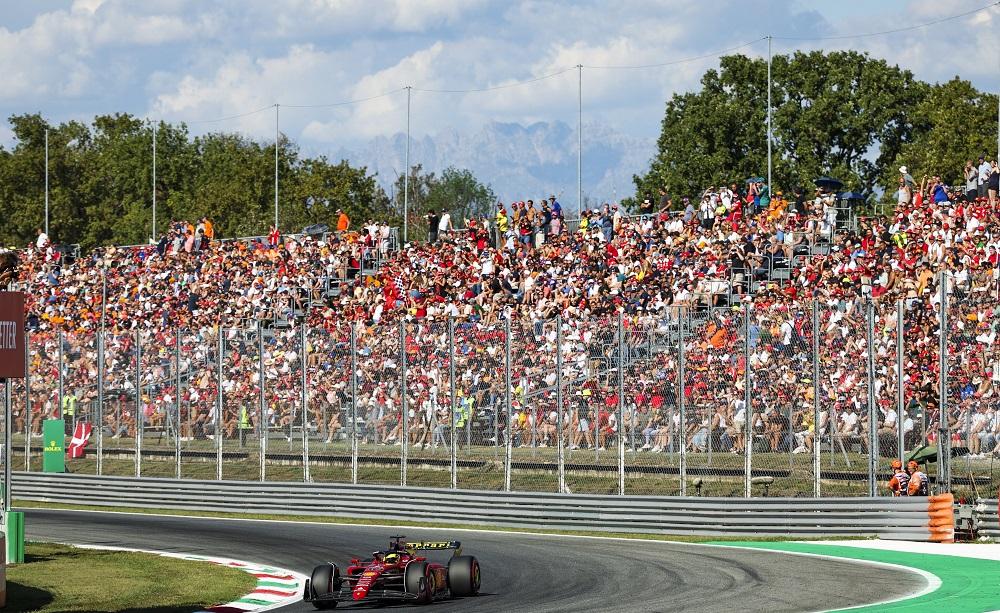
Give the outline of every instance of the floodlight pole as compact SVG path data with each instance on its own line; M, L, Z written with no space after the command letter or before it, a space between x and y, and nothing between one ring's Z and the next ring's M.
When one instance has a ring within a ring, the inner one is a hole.
M772 38L769 34L767 37L768 45L767 80L768 80L767 89L767 176L768 196L773 198L772 177L772 47Z
M275 103L275 110L275 172L274 183L275 187L274 194L274 226L276 231L279 226L279 206L278 202L279 198L279 149L280 143L279 120L279 104Z
M157 167L156 162L157 145L156 144L156 134L157 132L156 125L154 122L152 129L152 237L152 241L157 241L157 234L156 230L157 222L156 210L157 204L157 194L156 185L157 181L156 174Z
M578 218L582 218L583 201L582 196L582 65L577 64L578 74L578 146L577 167L578 199Z
M411 104L411 98L412 86L406 86L407 95L405 157L404 182L403 230L403 244L405 245L408 241L408 199L409 193L408 186L409 182L410 166L409 158L410 152L410 144Z
M46 128L45 133L44 147L45 151L45 172L44 170L45 190L44 198L45 232L47 237L49 234L49 137L49 130Z

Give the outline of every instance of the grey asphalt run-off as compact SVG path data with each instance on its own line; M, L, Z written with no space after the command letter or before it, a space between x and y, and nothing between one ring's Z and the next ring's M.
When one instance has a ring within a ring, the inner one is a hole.
M499 532L239 520L38 509L26 509L25 526L28 539L92 545L117 546L228 557L273 565L309 574L314 565L327 560L344 565L354 556L362 557L386 546L390 535L399 534L421 540L461 540L465 553L478 557L484 574L481 596L433 604L433 611L575 612L582 611L634 612L639 611L816 611L872 603L914 593L924 588L924 578L904 570L758 550L708 547L675 542L582 538ZM308 603L297 603L279 611L314 611Z

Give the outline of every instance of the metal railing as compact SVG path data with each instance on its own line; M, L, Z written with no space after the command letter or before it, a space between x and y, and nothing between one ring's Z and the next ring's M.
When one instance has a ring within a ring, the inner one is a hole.
M71 472L108 475L418 485L509 491L728 496L790 495L883 496L891 459L933 452L947 461L929 464L932 488L972 496L1000 485L994 381L984 379L988 344L1000 318L979 307L992 300L990 291L944 299L933 312L918 304L847 301L838 304L758 305L709 310L676 306L654 315L582 320L421 320L363 328L344 323L326 328L307 328L294 316L270 327L104 333L30 332L26 380L12 382L13 467L41 470L42 420L65 415L68 435L79 420L95 426L86 457L67 460ZM940 347L911 352L914 337L943 315L947 332Z
M17 473L13 479L17 500L153 509L299 515L446 523L469 525L610 532L718 536L777 536L786 537L877 536L926 541L927 497L867 499L827 498L821 501L793 498L761 498L748 501L728 498L628 497L521 493L500 498L489 492L408 487L312 484L276 484Z

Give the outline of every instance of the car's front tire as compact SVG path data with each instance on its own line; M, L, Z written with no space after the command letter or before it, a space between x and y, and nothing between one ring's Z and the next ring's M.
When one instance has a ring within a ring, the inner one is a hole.
M473 556L458 556L451 559L448 566L448 580L450 589L453 596L474 596L478 594L481 586L481 570L477 559Z
M326 601L321 599L334 593L340 591L340 576L338 566L329 563L316 566L312 572L309 585L310 595L313 605L316 609L325 610L336 608L337 602L332 600Z
M413 601L416 604L428 604L432 599L435 588L433 584L434 579L430 571L429 563L425 562L411 562L406 567L404 573L404 590L408 593L417 595L417 599Z

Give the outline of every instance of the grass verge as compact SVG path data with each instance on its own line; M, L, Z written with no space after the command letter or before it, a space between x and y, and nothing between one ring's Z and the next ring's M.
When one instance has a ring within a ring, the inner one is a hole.
M13 505L16 510L23 510L32 508L114 512L156 515L166 514L189 517L320 523L329 524L350 524L395 527L411 527L441 529L459 529L484 531L596 537L606 537L645 540L699 543L704 542L717 542L726 540L764 542L785 541L789 539L780 537L765 537L749 538L745 536L733 537L729 539L719 537L587 531L484 526L476 524L442 523L343 517L216 512L121 507L111 507L19 500L14 499ZM825 537L812 539L799 537L795 540L869 540L864 537Z
M252 591L257 580L250 574L234 569L202 562L182 560L143 553L94 550L47 543L27 543L24 564L7 567L7 612L39 611L44 612L66 611L158 613L188 613L214 604L230 602Z

